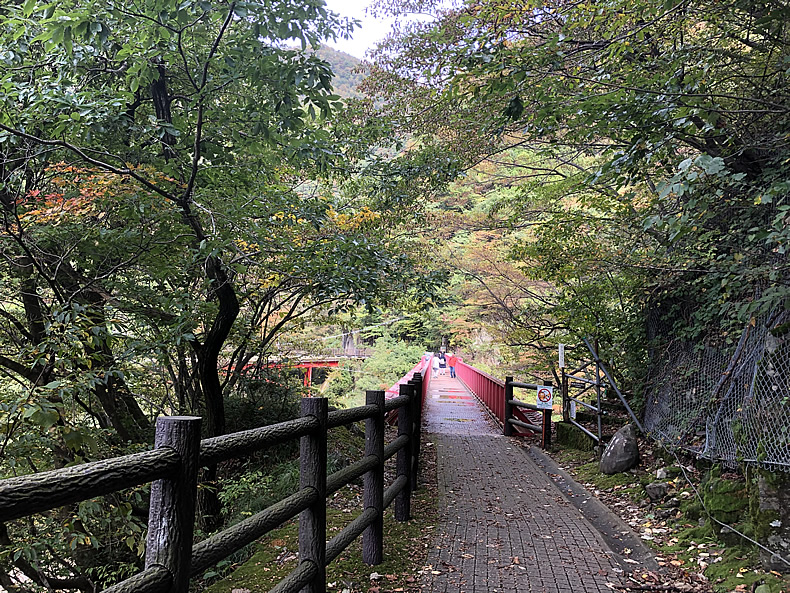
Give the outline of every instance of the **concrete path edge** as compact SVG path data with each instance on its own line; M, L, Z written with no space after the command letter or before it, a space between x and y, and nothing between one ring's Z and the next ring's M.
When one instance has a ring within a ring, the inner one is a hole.
M594 526L613 553L614 557L626 572L631 572L637 564L644 569L655 571L661 570L652 551L626 523L583 486L577 482L550 457L537 447L531 446L524 449L524 453L551 478L565 498L582 513L585 518ZM630 555L625 553L626 549L631 549ZM626 558L632 561L626 563Z

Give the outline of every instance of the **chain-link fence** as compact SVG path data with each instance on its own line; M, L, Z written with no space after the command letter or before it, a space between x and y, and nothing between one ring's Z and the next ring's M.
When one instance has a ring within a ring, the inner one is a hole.
M733 466L742 462L759 465L771 470L790 471L790 333L788 329L790 314L784 312L762 320L752 320L743 331L737 345L728 348L688 343L671 342L653 353L654 366L651 372L646 402L645 429L654 438L668 446L687 449L703 457ZM655 336L664 335L659 324L654 324L650 332Z

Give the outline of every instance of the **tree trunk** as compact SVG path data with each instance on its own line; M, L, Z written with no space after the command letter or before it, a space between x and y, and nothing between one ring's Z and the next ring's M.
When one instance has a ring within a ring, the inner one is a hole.
M122 378L114 374L107 377L104 382L97 382L94 392L106 414L111 425L122 440L140 443L150 440L151 432L151 424ZM89 335L93 336L93 343L85 346L86 353L97 365L99 369L112 370L116 363L111 344L112 334L108 329L104 304L105 300L104 296L94 291L84 291L77 300L85 305L90 328L86 328ZM99 332L93 332L92 327L100 328Z
M150 85L150 90L154 106L157 119L171 125L172 123L171 100L167 85L167 81L166 70L163 64L159 63L157 67L158 72L158 76ZM163 155L167 162L175 156L175 152L173 148L178 140L169 131L165 131L161 139Z
M218 299L219 308L209 331L198 353L199 374L206 407L207 432L211 436L218 436L225 433L226 428L223 393L219 373L219 354L240 311L239 303L224 266L218 258L211 256L206 263L206 272L212 283L212 294Z

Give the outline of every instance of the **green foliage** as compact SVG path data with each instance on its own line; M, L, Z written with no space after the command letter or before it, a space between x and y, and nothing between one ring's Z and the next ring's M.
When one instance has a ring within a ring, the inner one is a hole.
M333 369L328 376L328 388L321 394L328 398L332 405L340 405L344 407L347 399L352 393L355 382L353 373L342 369Z
M290 460L277 464L249 470L222 481L219 497L223 505L223 511L229 523L235 523L247 517L251 516L295 492L298 488L299 482L299 467L298 460Z
M293 416L295 386L280 391L249 369L266 369L277 338L309 315L430 296L439 278L413 269L413 250L400 250L395 224L408 214L416 192L396 194L407 183L373 179L350 183L348 178L372 149L345 119L332 117L342 104L332 88L332 69L312 48L349 30L352 25L326 9L322 2L216 2L160 0L133 5L80 0L52 3L30 1L0 5L0 206L3 212L0 240L1 299L0 316L0 473L16 475L124 453L152 440L152 419L161 414L202 414L208 436ZM31 551L33 583L42 587L47 574L67 566L90 587L104 587L139 560L135 554L101 570L97 558L130 535L132 520L88 529L74 550L46 546L63 533L42 518L31 531L50 534L42 545L14 527L11 539L45 547ZM0 558L0 570L14 575L20 556ZM104 502L91 511L95 520L120 502ZM401 207L396 216L378 208L394 201ZM202 504L218 490L201 486ZM348 191L354 183L369 189L362 193Z
M364 401L364 391L369 390L386 390L401 378L419 362L425 350L420 344L411 344L397 340L385 334L375 340L374 355L365 361L362 367L362 372L356 382L355 390L360 401Z
M300 413L301 383L298 377L275 368L269 368L258 374L256 378L244 378L238 390L227 398L228 432L236 432L285 421L298 417Z
M146 527L141 518L133 513L134 508L140 509L147 497L147 488L138 488L106 497L84 501L69 511L52 511L37 517L35 530L31 530L29 522L23 519L6 523L7 535L14 544L4 547L0 554L0 561L17 565L24 574L30 578L30 568L47 566L47 559L52 555L78 562L88 579L99 579L110 584L120 581L139 571L144 554ZM41 533L48 535L42 540Z
M787 26L782 10L761 9L749 2L676 4L649 0L608 4L605 11L589 3L529 2L516 7L490 2L440 7L439 3L422 3L421 11L435 11L435 20L405 29L380 45L365 88L383 101L381 109L435 155L441 148L461 159L460 168L493 169L492 185L510 188L485 192L503 228L509 224L516 243L510 257L542 291L519 280L494 283L495 273L475 274L504 313L505 340L518 347L550 351L558 341L575 343L584 335L598 336L605 356L622 362L616 371L627 387L638 387L646 359L648 318L666 337L720 342L732 339L732 328L786 306L787 299L788 185L788 97L786 80ZM388 4L393 13L412 9L408 1Z

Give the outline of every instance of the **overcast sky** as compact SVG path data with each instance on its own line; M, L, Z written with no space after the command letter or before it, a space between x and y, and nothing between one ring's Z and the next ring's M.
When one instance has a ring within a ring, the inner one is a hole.
M350 54L361 59L367 49L372 47L389 32L393 19L376 19L365 14L367 6L372 2L369 0L325 0L327 8L343 16L362 20L362 26L354 31L352 40L337 39L337 42L329 42L327 45Z

